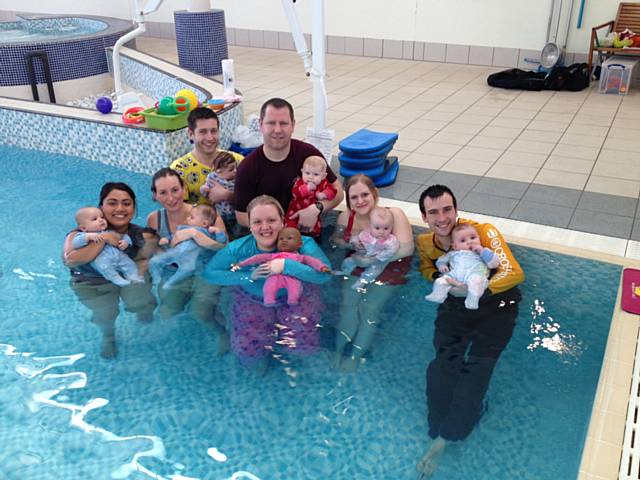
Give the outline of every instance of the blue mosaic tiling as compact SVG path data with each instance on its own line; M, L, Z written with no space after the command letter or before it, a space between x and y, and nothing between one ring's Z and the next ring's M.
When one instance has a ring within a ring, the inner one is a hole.
M205 76L218 75L222 73L221 60L228 58L228 49L227 44L224 11L215 9L203 12L174 11L174 17L178 54L180 66Z
M56 82L103 74L108 72L108 66L104 48L113 46L119 37L133 29L132 25L126 23L127 27L114 32L118 29L109 28L89 37L74 38L58 41L41 41L25 44L0 44L0 86L16 86L29 84L25 59L25 54L36 51L43 51L47 54L53 82ZM44 72L40 61L34 62L37 83L44 83Z
M167 165L174 159L188 152L191 148L185 129L169 132L163 132L70 118L0 108L0 143L29 149L77 156L141 173L152 174L160 168ZM220 148L228 148L231 142L231 135L236 126L242 122L243 114L241 104L220 114Z
M178 90L186 88L194 91L197 95L200 102L203 102L211 96L197 87L182 80L168 75L164 72L160 70L152 68L145 64L125 56L126 55L120 55L121 74L122 82L138 92L141 92L152 98L158 99L168 96L173 97ZM112 49L109 49L106 56L109 67L109 71L112 72L112 57L111 53Z

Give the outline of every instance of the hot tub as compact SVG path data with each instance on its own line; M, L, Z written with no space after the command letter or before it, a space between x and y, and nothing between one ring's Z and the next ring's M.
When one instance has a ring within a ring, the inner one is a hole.
M27 99L34 99L28 73L27 58L31 57L40 99L48 102L43 56L47 58L57 103L62 103L84 95L108 89L113 84L108 72L108 65L105 48L114 45L118 38L135 28L130 22L112 18L100 17L63 17L40 16L25 18L21 17L15 22L0 22L0 63L3 67L0 72L0 96Z

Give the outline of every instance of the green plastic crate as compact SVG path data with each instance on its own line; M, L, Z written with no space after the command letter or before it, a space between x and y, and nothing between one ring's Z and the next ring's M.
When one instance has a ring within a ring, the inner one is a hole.
M160 130L175 130L183 128L187 126L188 111L176 114L177 115L160 115L157 113L155 108L149 108L140 113L145 117L147 127Z

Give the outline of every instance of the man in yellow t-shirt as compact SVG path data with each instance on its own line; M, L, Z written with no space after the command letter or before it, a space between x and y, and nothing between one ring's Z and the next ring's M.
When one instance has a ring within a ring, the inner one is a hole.
M487 290L480 300L478 310L470 310L465 307L466 286L462 283L453 287L446 300L438 307L434 335L435 357L428 366L426 395L428 408L429 436L433 441L417 467L427 477L436 470L439 458L442 454L448 441L464 440L471 432L480 419L484 411L484 399L497 360L511 338L518 313L518 306L521 296L517 285L524 281L524 273L501 234L493 225L478 223L470 220L458 219L457 202L453 192L445 185L432 185L421 194L419 205L423 220L430 226L430 232L417 236L416 243L419 254L421 274L429 281L435 280L440 274L435 264L436 260L451 249L451 230L459 223L470 223L476 230L483 246L492 250L500 260L500 264L490 277Z
M233 202L233 193L217 184L210 189L208 196L203 195L200 190L212 168L214 159L222 150L218 150L219 140L219 120L217 114L209 108L200 107L191 111L188 118L188 131L189 139L193 146L192 151L172 162L170 167L179 173L186 185L184 201L194 204L214 204L224 200ZM229 152L238 162L243 159L242 155L234 152Z

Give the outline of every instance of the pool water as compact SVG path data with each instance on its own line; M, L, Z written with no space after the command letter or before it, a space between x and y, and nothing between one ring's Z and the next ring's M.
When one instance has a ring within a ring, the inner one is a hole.
M322 329L323 351L312 357L275 357L262 378L243 368L232 355L215 356L216 334L187 315L148 324L137 323L134 315L122 312L117 320L119 356L113 361L100 358L100 334L69 288L69 276L60 259L61 246L77 208L96 203L100 186L106 181L126 181L139 195L138 224L156 206L150 199L148 177L80 159L0 146L0 156L5 166L0 202L4 235L0 255L0 445L0 479L151 479L416 479L415 465L426 447L425 368L434 355L432 341L435 306L422 299L431 286L415 274L380 314L382 324L370 356L355 374L336 372L330 366L339 278L324 289L327 306ZM576 478L613 310L620 271L619 266L516 246L512 247L527 275L516 329L494 372L485 414L469 439L448 448L434 479L554 479ZM337 252L330 252L335 267L339 263Z
M73 37L84 36L96 33L107 28L107 24L101 21L82 18L65 17L61 18L47 18L23 20L15 22L0 22L0 44L5 43L27 43L49 41L55 41Z

